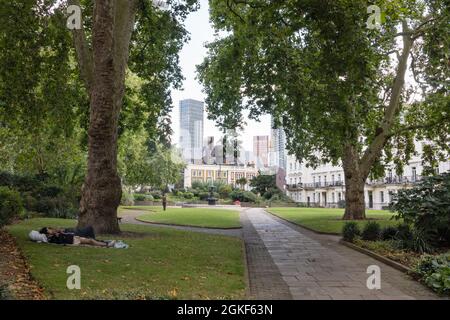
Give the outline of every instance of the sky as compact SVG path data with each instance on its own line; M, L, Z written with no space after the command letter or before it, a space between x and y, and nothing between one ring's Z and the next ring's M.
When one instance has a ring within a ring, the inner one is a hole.
M179 143L179 101L185 99L192 99L205 101L205 95L202 91L203 87L196 79L196 65L201 64L207 53L205 43L214 41L214 32L209 21L208 0L200 0L201 5L199 10L189 15L185 22L185 26L189 33L191 40L185 45L180 54L180 64L185 80L183 84L183 90L172 90L172 99L175 107L172 113L172 128L174 132L171 140L175 143ZM253 151L253 136L260 135L270 135L270 116L263 116L259 123L252 120L245 119L247 124L240 136L240 140L242 140L244 149L249 151ZM215 136L217 140L222 135L219 128L216 127L214 121L207 120L205 111L204 137L211 136Z

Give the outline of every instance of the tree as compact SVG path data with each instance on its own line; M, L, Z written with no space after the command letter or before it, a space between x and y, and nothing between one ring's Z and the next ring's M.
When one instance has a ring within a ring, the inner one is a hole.
M243 177L238 179L237 178L236 183L237 185L241 186L242 189L246 188L245 187L248 183L248 182L247 178Z
M277 189L276 182L276 175L267 175L259 174L251 180L250 181L250 185L253 189L254 192L258 193L262 196L267 192L272 189Z
M146 186L151 186L160 189L164 191L169 185L177 183L181 178L181 173L185 166L181 158L173 148L168 148L159 143L149 143L149 138L141 131L135 134L128 132L121 137L119 152L119 173L124 185L134 188Z
M448 112L449 61L448 57L449 37L449 8L444 1L375 1L383 10L383 22L379 30L367 28L367 1L357 0L317 1L211 1L212 20L217 31L227 30L227 35L208 45L209 55L198 68L200 81L204 84L211 116L221 125L229 128L241 125L243 109L249 109L251 118L257 118L263 114L272 114L280 123L287 133L287 147L298 159L314 167L322 162L341 163L345 172L346 198L345 219L365 219L364 186L369 175L382 176L386 164L395 161L398 173L414 151L414 139L425 139L430 142L423 148L432 167L449 152L448 135L450 124ZM415 82L405 85L408 69L414 76Z
M86 180L83 188L78 225L81 227L89 225L93 226L96 232L113 233L120 232L117 220L117 209L120 203L121 195L121 183L117 170L118 130L119 118L125 91L125 77L130 51L130 43L135 30L138 48L139 41L153 35L144 34L153 26L148 21L150 14L155 20L164 19L174 22L170 27L181 29L175 40L177 44L174 50L179 50L184 39L185 32L178 22L177 17L185 18L186 12L192 9L196 2L191 0L183 4L176 5L174 1L167 2L174 8L172 13L167 12L163 13L152 7L152 1L145 1L95 0L93 6L91 35L92 43L88 43L85 29L74 30L74 38L78 64L90 97L90 111L88 135L88 163ZM145 51L148 41L141 49ZM80 5L77 0L70 3ZM152 76L155 69L150 69L151 74ZM148 76L148 72L143 75Z
M164 12L154 7L151 0L79 0L58 1L12 0L1 2L0 65L0 127L20 138L21 143L48 125L52 132L69 137L78 120L87 133L86 140L88 155L87 174L83 189L79 219L79 226L91 225L99 232L115 233L119 231L116 217L121 191L120 181L117 171L118 136L129 129L137 129L143 121L149 135L168 145L171 105L170 88L180 88L182 76L178 63L178 53L188 37L182 23L189 12L197 8L197 0L176 1L167 0L168 10ZM82 28L73 30L72 35L66 27L66 9L68 4L82 6ZM139 87L132 81L124 82L129 75L139 77Z

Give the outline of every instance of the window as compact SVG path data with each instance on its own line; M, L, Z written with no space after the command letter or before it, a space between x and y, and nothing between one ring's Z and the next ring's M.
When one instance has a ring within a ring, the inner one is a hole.
M335 203L335 194L336 193L332 192L332 203Z
M416 181L417 176L417 172L416 167L412 167L412 181Z
M380 197L381 203L382 203L386 202L384 200L384 192L382 191L380 191Z
M293 167L291 162L290 165L290 169L292 172Z
M341 174L338 174L338 180L340 183L341 179Z
M335 176L333 175L332 174L331 179L331 180L334 185Z
M342 199L342 195L340 191L338 194L338 201L341 201Z

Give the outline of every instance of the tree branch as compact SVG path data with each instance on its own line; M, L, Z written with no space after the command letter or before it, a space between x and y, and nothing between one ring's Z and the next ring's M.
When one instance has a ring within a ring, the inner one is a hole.
M404 85L409 56L413 45L413 41L409 36L405 35L403 38L403 49L397 68L397 74L392 89L391 97L383 118L382 122L377 130L375 138L365 152L360 163L364 174L368 174L373 164L377 159L388 139L393 125L394 119L399 107L400 100ZM410 31L405 20L402 23L403 32L407 35Z
M73 29L73 35L74 43L77 56L77 60L82 78L84 81L88 92L90 92L92 87L93 77L93 61L92 50L87 41L84 28L79 30ZM81 7L79 0L68 0L68 5L76 5Z

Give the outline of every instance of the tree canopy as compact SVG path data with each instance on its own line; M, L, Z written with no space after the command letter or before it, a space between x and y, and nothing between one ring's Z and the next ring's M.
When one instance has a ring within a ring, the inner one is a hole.
M366 28L368 1L356 0L318 1L299 0L295 1L211 1L212 21L217 32L222 31L221 36L208 45L209 55L198 68L200 81L204 84L210 116L223 126L231 128L243 124L243 110L249 110L250 118L257 118L263 114L272 114L287 133L287 149L301 161L313 166L326 162L343 164L346 175L347 196L356 198L347 198L347 213L353 210L355 218L364 216L363 184L369 174L382 175L387 164L394 161L399 172L414 152L414 139L427 141L424 147L425 159L431 168L450 151L448 140L450 128L448 87L450 83L449 70L449 8L445 1L373 1L383 11L381 29ZM349 208L350 204L359 202L358 208ZM408 82L409 75L416 80ZM358 185L356 189L347 188Z

